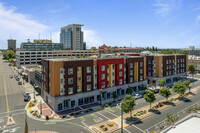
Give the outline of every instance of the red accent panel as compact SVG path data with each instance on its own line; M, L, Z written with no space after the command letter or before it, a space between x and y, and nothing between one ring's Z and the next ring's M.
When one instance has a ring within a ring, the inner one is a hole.
M115 85L118 86L119 84L119 80L122 79L122 86L124 83L124 58L116 58L114 59L98 59L97 62L97 88L100 89L105 89L101 87L102 82L105 82L105 87L106 89L108 85L107 84L107 65L114 64L115 64ZM105 66L105 71L103 72L102 73L101 68L104 64ZM105 79L103 80L101 79L101 75L104 74L105 74ZM119 68L119 64L122 64L122 68L120 71ZM119 77L119 72L122 72L122 77ZM111 80L110 82L112 82Z

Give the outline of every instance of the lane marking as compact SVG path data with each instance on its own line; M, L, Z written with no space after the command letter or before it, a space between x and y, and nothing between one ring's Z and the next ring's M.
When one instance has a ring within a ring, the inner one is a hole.
M98 112L97 111L98 114L109 120L111 120L111 119L102 114Z
M8 113L9 111L9 107L7 95L7 91L5 78L4 76L4 87L6 99L7 111Z
M19 110L15 110L9 111L10 112L8 113L15 112L22 111L26 109L17 109ZM7 114L8 112L2 112L4 113L0 113L0 115L3 114Z
M107 112L111 114L116 117L121 117L119 116L118 116L115 114L107 110L104 110Z

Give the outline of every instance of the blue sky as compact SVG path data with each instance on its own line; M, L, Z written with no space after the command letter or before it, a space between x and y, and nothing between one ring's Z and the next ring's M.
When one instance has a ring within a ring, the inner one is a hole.
M17 47L19 47L20 43L29 39L33 40L39 38L39 32L40 34L40 38L50 38L50 33L52 33L53 42L59 42L59 36L60 28L69 24L75 23L78 24L84 24L83 28L84 32L84 40L87 42L88 48L92 46L99 46L105 43L106 45L115 46L126 46L139 47L156 46L160 48L185 48L191 45L198 47L200 47L200 0L0 0L0 48L7 48L7 39L10 38L17 39Z

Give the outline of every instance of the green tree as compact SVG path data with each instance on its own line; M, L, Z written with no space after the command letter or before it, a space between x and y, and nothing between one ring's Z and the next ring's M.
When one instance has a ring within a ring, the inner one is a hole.
M174 54L174 51L172 50L166 49L168 50L165 50L161 51L161 54Z
M177 52L179 53L177 54L188 54L186 50L181 50Z
M9 58L9 62L12 63L13 61L12 57L10 60Z
M132 87L130 86L129 85L126 91L126 94L132 95L134 92Z
M190 83L191 83L190 80L185 80L183 83L186 87L187 88L189 89L189 93L191 88Z
M171 95L171 91L170 90L166 88L163 88L159 90L159 94L167 99L165 100L167 101L169 96Z
M115 99L118 98L117 93L116 95L116 91L115 91L112 93L113 101L117 100Z
M145 90L145 92L144 97L145 101L150 103L150 110L151 108L151 103L153 103L156 99L156 98L153 92L149 90Z
M194 74L195 70L195 69L194 65L188 65L188 69L192 75Z
M86 58L85 54L84 54L80 57L82 58Z
M163 88L166 83L166 79L162 78L164 79L160 79L159 82L159 83Z
M172 85L174 85L172 89L174 89L172 90L180 95L183 95L185 93L186 89L186 87L182 82L178 81L179 82L176 82Z
M122 101L122 108L123 112L128 113L130 113L130 119L132 116L132 111L136 105L135 98L134 98L130 95L126 95L124 99Z
M14 59L15 58L15 54L14 51L10 50L7 50L5 53L4 51L3 58L9 60L10 59Z

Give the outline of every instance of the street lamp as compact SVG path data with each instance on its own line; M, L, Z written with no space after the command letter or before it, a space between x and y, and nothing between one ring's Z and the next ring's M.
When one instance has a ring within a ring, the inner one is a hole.
M100 95L100 105L102 105L102 89L99 89Z

